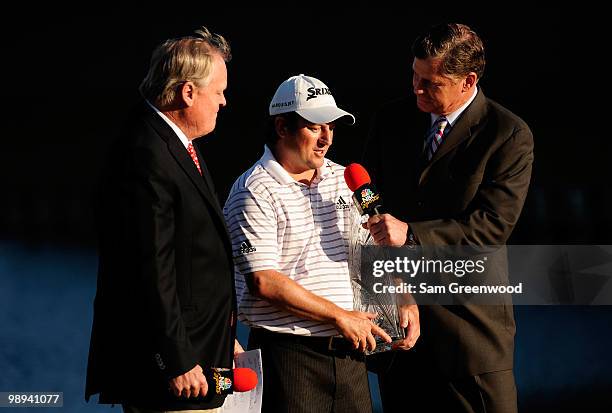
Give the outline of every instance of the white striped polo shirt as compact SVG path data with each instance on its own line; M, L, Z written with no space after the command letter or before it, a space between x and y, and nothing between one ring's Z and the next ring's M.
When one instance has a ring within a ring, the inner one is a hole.
M239 306L239 319L248 325L265 328L272 331L302 335L329 336L339 334L333 326L326 323L299 318L270 304L266 301L251 295L245 283L244 275L261 270L275 270L287 276L311 292L332 302L346 310L353 310L353 296L347 261L349 214L355 211L350 206L352 194L344 181L344 167L326 159L310 187L294 180L275 159L266 145L262 158L236 180L232 187L224 208L224 213L231 237L236 273L236 287Z

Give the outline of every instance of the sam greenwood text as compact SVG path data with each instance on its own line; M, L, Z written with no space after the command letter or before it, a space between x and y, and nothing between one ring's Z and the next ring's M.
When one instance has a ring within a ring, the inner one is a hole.
M430 285L424 282L417 284L401 283L397 285L383 285L383 283L375 283L372 285L374 293L381 294L414 294L418 293L425 294L444 294L448 293L455 294L522 294L523 290L523 282L516 285L461 285L457 283L451 283L447 286L441 285Z

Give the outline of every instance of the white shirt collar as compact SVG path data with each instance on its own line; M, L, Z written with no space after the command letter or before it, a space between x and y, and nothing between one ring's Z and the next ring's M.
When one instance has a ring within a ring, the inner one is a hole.
M181 129L164 114L152 104L147 100L145 101L174 131L186 149L190 141Z
M276 180L283 185L287 185L296 183L300 184L289 174L275 158L272 152L266 144L264 147L264 153L259 162L260 162L264 169ZM316 181L320 181L326 178L330 172L330 165L328 160L324 159L323 165L319 168L317 168L317 176Z
M472 102L475 98L478 92L477 88L474 88L473 95L469 98L467 102L455 111L447 115L446 115L449 125L447 126L453 126L455 122L461 114ZM430 113L431 119L431 126L433 126L434 122L442 115Z

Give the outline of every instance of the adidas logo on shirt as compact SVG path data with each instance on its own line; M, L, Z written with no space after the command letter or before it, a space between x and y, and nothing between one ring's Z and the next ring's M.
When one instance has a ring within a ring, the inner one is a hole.
M241 254L246 254L257 251L256 250L256 248L252 247L251 243L247 240L240 244L240 250L239 250Z
M349 204L341 197L340 195L336 203L336 209L339 210L349 209Z

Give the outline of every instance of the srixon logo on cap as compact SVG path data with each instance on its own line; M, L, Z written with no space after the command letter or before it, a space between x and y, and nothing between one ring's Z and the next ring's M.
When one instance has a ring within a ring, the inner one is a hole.
M331 91L327 88L319 88L311 87L307 89L308 92L307 101L320 95L327 95L327 94L331 95Z

